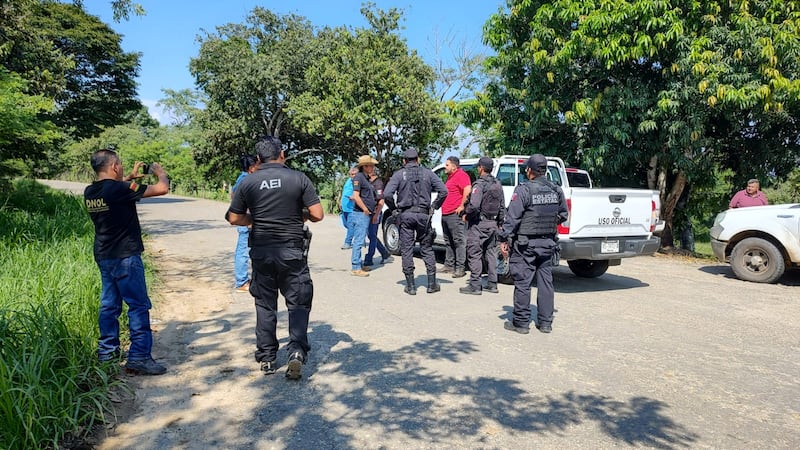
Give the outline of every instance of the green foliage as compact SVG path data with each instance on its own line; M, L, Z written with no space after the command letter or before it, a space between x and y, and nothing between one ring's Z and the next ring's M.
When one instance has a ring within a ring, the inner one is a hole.
M604 1L558 0L553 2L508 0L508 11L495 14L485 26L485 41L498 52L487 60L487 68L496 78L483 93L461 107L462 116L489 136L490 151L555 154L593 170L602 185L606 178L619 178L619 174L637 174L626 185L660 188L664 194L664 215L670 229L672 216L687 183L700 190L713 188L715 171L729 169L736 173L732 183L739 185L749 177L766 178L766 174L785 175L793 168L800 153L797 137L800 133L800 81L797 76L800 59L799 3L795 2L727 1L692 2L655 0L635 1L614 0ZM691 201L706 201L699 196Z
M0 290L5 293L0 299L0 447L10 449L58 447L60 441L71 435L82 435L110 409L106 393L115 384L113 367L99 365L96 359L97 313L100 282L92 255L93 228L80 199L50 190L33 182L16 182L13 191L0 197Z
M328 151L328 156L345 161L355 161L359 155L372 154L378 158L379 166L387 171L400 166L397 149L412 146L420 148L424 156L431 147L447 145L443 106L433 96L434 73L415 52L410 52L404 40L397 34L401 12L395 9L384 12L362 7L362 12L370 22L371 28L352 31L343 28L322 31L318 38L322 52L305 71L306 90L289 101L287 109L293 123L307 133L322 138Z
M763 191L767 197L768 201L772 204L791 203L800 203L800 167L796 168L787 176L785 181L763 189Z

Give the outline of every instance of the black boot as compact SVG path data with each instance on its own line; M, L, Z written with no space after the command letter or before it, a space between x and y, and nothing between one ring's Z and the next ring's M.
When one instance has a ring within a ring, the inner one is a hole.
M411 275L407 275L405 276L406 280L406 288L405 286L404 292L408 293L410 295L416 295L416 288L414 279L414 275L413 274Z
M427 293L432 293L439 292L440 290L440 285L436 282L436 278L435 274L433 275L428 275L427 284Z

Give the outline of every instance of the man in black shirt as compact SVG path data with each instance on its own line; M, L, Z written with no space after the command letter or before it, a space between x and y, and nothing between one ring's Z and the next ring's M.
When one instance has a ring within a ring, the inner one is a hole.
M144 270L141 254L144 250L136 205L141 198L164 195L169 191L169 181L166 173L158 163L151 164L152 172L159 180L155 185L140 185L134 180L143 177L139 172L142 162L136 162L130 175L123 177L123 165L115 151L103 149L93 153L90 161L98 179L86 188L84 194L85 203L95 227L94 256L101 274L102 288L98 321L100 334L98 350L98 357L102 362L120 358L119 325L118 318L122 311L122 301L127 302L131 345L128 354L126 368L129 372L153 375L166 373L166 368L153 360L151 355L152 341L149 313L151 305L147 292Z
M405 293L416 295L414 275L413 247L415 241L420 241L420 251L427 270L427 293L439 292L440 287L436 280L436 262L432 247L434 233L431 224L432 211L441 207L449 191L443 181L430 170L419 166L417 149L409 148L404 151L404 167L393 174L384 190L384 200L390 209L399 212L397 221L402 259L402 269L406 279ZM432 192L437 192L437 197L432 206L431 202ZM398 199L393 198L396 192Z
M276 357L279 344L276 335L278 290L284 296L288 312L289 326L288 360L286 378L299 379L310 348L307 336L307 331L313 295L313 286L304 249L304 220L319 222L324 215L318 194L307 176L284 165L286 158L279 138L268 136L260 139L255 145L260 164L259 169L245 178L235 193L226 216L230 224L245 226L252 225L250 235L250 252L253 268L253 278L249 292L255 297L257 346L255 357L265 374L274 374L277 368Z
M352 180L353 184L354 211L348 216L348 227L353 230L353 237L351 255L351 275L362 277L369 276L369 269L362 264L361 253L373 213L375 213L377 203L374 188L369 178L374 172L377 161L368 155L364 155L358 158L357 167L358 171Z

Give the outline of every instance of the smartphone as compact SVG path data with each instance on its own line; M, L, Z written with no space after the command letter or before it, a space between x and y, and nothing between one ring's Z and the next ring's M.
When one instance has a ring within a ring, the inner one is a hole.
M148 164L142 164L140 167L142 175L143 174L150 174L150 165Z

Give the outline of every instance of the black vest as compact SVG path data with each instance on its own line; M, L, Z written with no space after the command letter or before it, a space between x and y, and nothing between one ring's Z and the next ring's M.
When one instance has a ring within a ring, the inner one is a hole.
M528 204L522 216L518 234L520 235L533 236L549 235L555 236L557 232L558 218L560 201L559 194L555 188L547 181L535 181L524 183L529 197L526 202Z
M480 211L482 215L494 219L499 213L503 205L503 193L502 186L493 176L489 175L483 183L483 195L481 200Z

